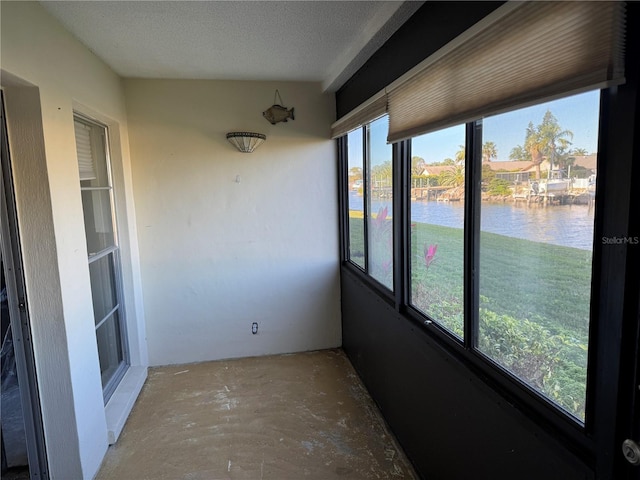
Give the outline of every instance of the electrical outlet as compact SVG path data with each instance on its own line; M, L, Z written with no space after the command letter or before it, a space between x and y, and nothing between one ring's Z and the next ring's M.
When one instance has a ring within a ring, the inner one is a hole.
M252 325L252 334L254 334L254 335L258 333L258 324L257 322L253 322Z

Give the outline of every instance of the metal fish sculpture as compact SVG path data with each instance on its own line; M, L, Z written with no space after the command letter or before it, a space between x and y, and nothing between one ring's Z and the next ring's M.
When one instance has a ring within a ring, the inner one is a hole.
M273 104L270 108L263 112L263 117L273 125L280 122L287 122L290 117L291 120L295 120L294 115L294 108L288 109L278 104Z

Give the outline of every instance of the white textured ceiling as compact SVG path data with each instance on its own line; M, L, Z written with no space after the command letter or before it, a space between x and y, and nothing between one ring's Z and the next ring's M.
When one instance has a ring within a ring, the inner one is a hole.
M208 79L321 81L325 90L337 90L368 58L424 2L354 1L42 1L43 6L83 43L120 75L126 77Z

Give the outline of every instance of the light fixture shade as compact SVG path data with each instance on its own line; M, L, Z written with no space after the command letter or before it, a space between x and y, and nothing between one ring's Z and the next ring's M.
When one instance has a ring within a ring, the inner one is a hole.
M231 132L226 134L227 140L235 146L241 153L251 153L261 144L266 140L266 135L253 132Z

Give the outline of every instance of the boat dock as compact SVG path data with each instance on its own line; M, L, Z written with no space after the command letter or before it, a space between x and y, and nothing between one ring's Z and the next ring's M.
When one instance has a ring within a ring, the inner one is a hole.
M575 190L577 191L573 191L550 193L515 193L512 195L513 203L524 202L528 204L535 203L546 205L561 205L584 204L589 204L591 200L591 196L585 191Z
M448 190L449 190L453 187L447 186L430 186L426 187L415 187L411 188L411 201L419 200L434 201L432 200L441 201L439 198L441 194Z

